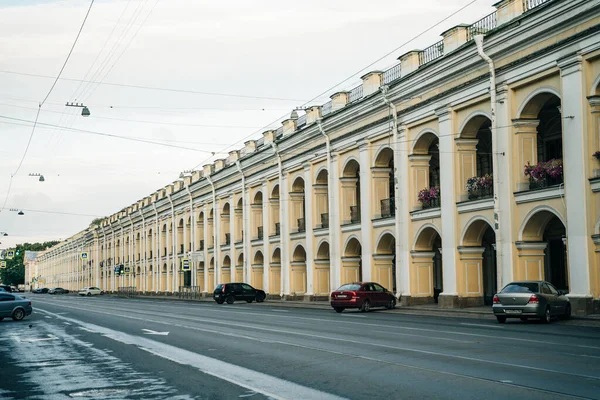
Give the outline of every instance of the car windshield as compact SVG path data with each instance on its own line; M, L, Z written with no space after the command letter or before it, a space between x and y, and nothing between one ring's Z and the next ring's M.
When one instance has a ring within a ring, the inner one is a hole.
M539 287L538 283L530 282L514 282L516 283L511 283L502 289L501 293L539 293Z
M342 291L347 290L359 290L361 285L359 284L344 284L346 285L342 285L338 290Z

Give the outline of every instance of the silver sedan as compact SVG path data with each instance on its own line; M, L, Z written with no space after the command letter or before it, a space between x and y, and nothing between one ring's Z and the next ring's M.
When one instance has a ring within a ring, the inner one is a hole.
M0 292L0 321L6 317L10 317L16 321L22 320L26 316L32 314L32 305L31 301L18 295L10 293Z
M544 281L520 281L510 283L503 288L493 299L493 311L499 323L505 323L507 318L519 318L524 321L530 318L538 318L546 323L550 323L552 318L556 316L566 319L570 318L571 314L571 305L569 300L563 292L555 288L551 283Z

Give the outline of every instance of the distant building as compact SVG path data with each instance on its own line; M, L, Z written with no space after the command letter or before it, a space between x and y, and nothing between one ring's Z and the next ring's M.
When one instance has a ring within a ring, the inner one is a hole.
M38 251L32 251L26 250L24 257L25 279L25 290L28 291L37 287L37 283L38 279L43 279L39 277L38 262L37 257L40 252Z

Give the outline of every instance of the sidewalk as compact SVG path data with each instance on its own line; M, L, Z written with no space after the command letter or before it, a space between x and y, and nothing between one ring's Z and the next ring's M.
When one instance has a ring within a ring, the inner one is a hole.
M393 310L386 310L386 312L399 313L412 315L433 316L482 319L496 320L490 306L484 306L465 308L442 309L436 304L428 304L424 305L404 306L398 306ZM331 310L331 307L328 301L304 301L274 300L270 299L260 303L252 303L258 306L267 307L271 306L278 307L284 307ZM203 297L195 299L181 298L177 296L153 295L138 295L132 297L138 299L191 302L215 302L211 297ZM594 322L600 327L600 314L594 314L583 317L572 316L572 320L576 320ZM120 297L116 292L109 296Z

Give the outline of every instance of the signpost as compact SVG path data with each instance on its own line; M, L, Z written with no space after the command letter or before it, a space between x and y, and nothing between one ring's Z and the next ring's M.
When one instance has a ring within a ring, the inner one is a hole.
M6 258L9 259L13 259L14 257L14 250L8 250L7 253Z
M182 271L188 271L191 269L190 264L190 260L187 258L183 258L181 262L181 267Z
M88 253L86 252L82 252L81 255L81 259L83 260L87 260L88 258Z
M4 269L5 268L7 267L7 262L5 261L0 261L0 268Z

